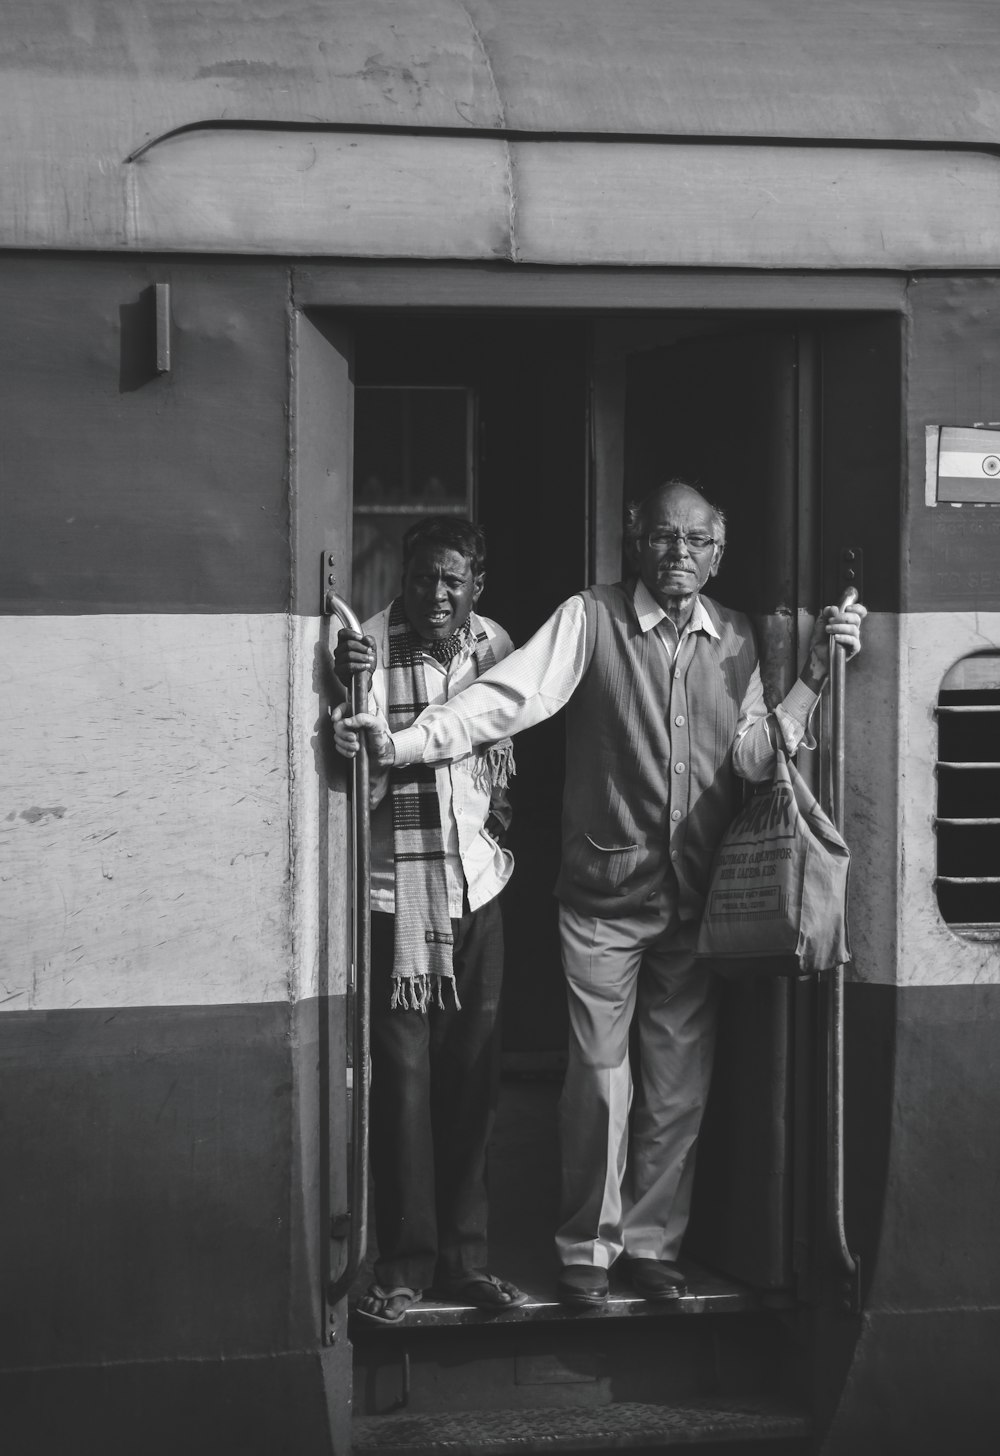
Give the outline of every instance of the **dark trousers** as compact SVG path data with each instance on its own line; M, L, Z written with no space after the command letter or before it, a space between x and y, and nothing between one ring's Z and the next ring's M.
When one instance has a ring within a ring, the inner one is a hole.
M460 1010L446 987L444 1008L432 1004L427 1012L391 1008L394 917L381 912L372 914L371 1109L371 1149L376 1233L380 1255L374 1266L376 1281L384 1287L430 1288L436 1281L455 1282L472 1271L485 1269L487 1216L486 1153L495 1118L499 1081L499 1006L503 966L503 932L499 897L451 922L455 938L453 960Z

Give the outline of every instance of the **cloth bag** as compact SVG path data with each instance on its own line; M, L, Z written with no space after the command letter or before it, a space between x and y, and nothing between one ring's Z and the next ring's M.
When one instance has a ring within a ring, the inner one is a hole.
M785 975L816 972L844 964L850 957L846 907L850 858L848 847L783 750L779 750L771 787L751 797L729 827L715 855L696 951L699 956L736 962L754 959L768 963L742 968L757 974ZM739 967L719 966L724 975Z

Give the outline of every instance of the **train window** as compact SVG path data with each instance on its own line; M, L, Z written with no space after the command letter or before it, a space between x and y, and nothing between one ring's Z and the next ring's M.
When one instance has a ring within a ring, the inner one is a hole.
M943 679L938 701L937 830L937 897L942 916L955 932L974 939L1000 939L1000 653L975 654L958 662Z
M363 619L380 609L399 589L404 531L416 520L429 514L473 514L475 406L474 391L465 387L358 385L355 391L354 474L354 606Z

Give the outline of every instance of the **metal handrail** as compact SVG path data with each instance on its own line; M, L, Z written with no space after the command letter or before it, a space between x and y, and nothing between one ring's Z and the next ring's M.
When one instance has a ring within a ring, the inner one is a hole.
M348 1240L345 1263L339 1274L330 1283L327 1298L333 1305L346 1295L362 1264L367 1250L370 1093L370 1022L371 910L369 765L364 735L360 749L352 763L352 882L354 889L353 946L354 1016L348 1039L353 1071ZM349 629L361 633L361 623L347 602L329 590L326 594L326 611L338 616ZM371 676L366 672L354 676L351 687L352 713L367 710Z
M841 1284L843 1306L856 1311L859 1303L859 1262L849 1249L846 1237L844 1202L844 967L842 963L831 970L827 979L828 1173L828 1228L834 1261ZM833 642L830 657L831 696L831 767L830 780L831 816L838 832L843 832L845 795L846 655L843 647ZM842 612L858 600L857 588L849 587L840 599L839 607Z

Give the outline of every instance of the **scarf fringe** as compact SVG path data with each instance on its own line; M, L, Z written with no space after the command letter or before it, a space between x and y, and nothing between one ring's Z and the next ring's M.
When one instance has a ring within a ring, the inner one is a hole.
M403 1009L426 1013L432 1004L442 1010L446 1009L443 992L445 984L451 987L455 1009L462 1010L454 977L432 973L411 976L395 976L390 1006L391 1010Z
M485 791L502 790L507 788L510 779L516 775L516 767L511 738L505 738L479 754L472 772L473 778L479 788Z
M436 769L428 766L391 776L396 906L394 930L393 988L390 1009L427 1013L432 1006L445 1010L444 982L450 983L456 1011L461 1009L454 977L451 937L428 929L449 924L445 842L437 800ZM483 622L472 613L462 629L444 643L424 644L409 624L401 598L395 598L388 611L387 716L391 729L406 728L428 703L423 663L424 650L444 663L464 650L471 650L477 678L497 660ZM507 738L478 754L472 770L478 787L491 794L504 789L514 772L512 741Z

